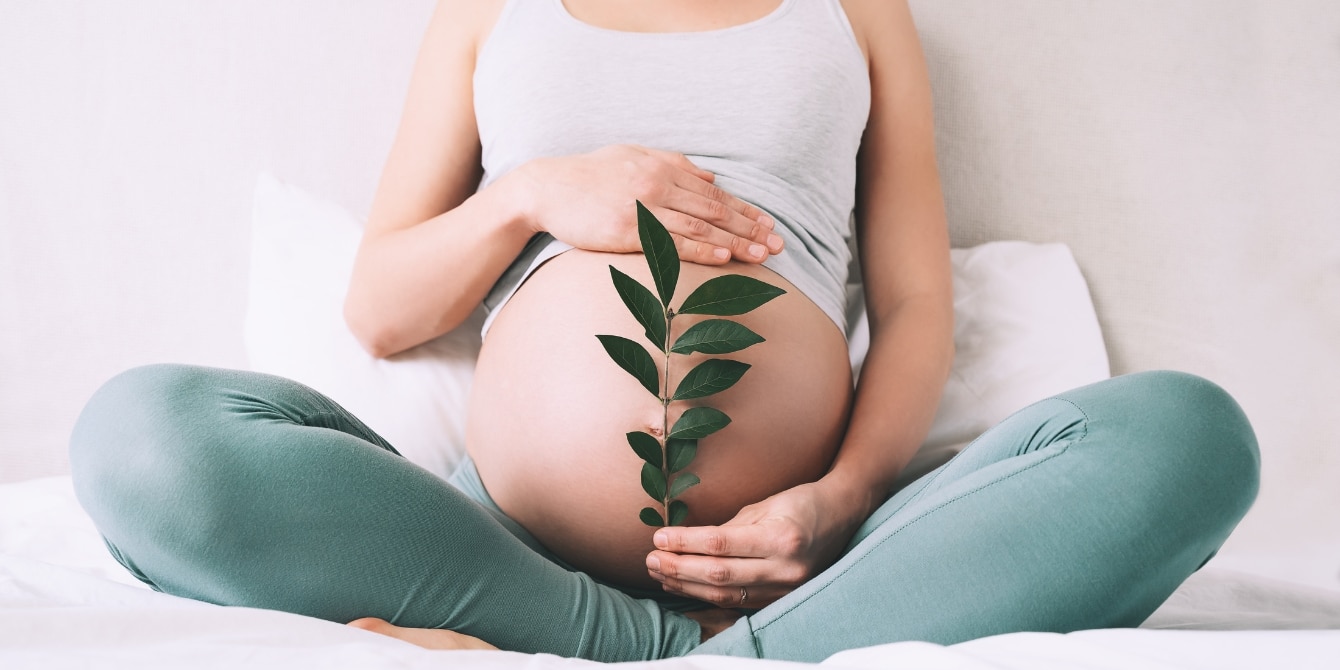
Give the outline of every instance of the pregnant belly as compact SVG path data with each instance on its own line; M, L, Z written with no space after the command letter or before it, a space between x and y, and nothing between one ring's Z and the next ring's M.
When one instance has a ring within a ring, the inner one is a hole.
M642 256L570 250L538 269L498 314L485 341L477 365L467 428L467 446L485 486L499 507L563 560L595 577L629 586L656 588L643 566L654 530L638 520L639 509L655 505L640 485L641 461L628 445L624 433L637 430L660 432L664 417L661 403L607 357L595 334L614 334L644 343L645 337L611 285L609 264L650 286L650 277ZM717 525L730 519L740 508L798 484L818 479L828 469L845 428L852 392L845 340L829 318L793 286L765 267L735 263L719 268L683 263L674 306L706 279L731 272L750 275L786 289L788 293L743 316L734 317L768 340L727 357L753 366L734 387L704 399L671 403L670 422L690 406L709 405L729 414L733 423L702 441L690 468L703 482L680 497L690 508L686 525ZM705 355L671 357L670 388ZM702 318L685 315L674 319L672 338Z

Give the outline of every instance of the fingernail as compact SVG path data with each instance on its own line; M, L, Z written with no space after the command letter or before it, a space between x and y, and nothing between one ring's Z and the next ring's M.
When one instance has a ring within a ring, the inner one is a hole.
M716 248L713 252L713 256L718 260L727 260L730 256L730 251L724 248Z
M659 549L668 549L668 534L663 530L655 533L653 539L654 545Z
M660 572L660 562L658 558L654 555L650 555L647 559L646 564L649 570L658 573Z
M767 240L767 244L769 249L775 252L781 250L783 243L783 241L781 237L775 234L770 234Z
M757 258L761 258L765 256L766 250L762 245L758 244L752 244L749 249L750 255Z
M772 218L765 214L761 214L757 219L758 222L763 225L772 230L775 226L775 222Z

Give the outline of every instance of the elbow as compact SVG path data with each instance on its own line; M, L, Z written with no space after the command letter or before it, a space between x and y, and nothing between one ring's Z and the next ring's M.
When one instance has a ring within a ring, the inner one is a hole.
M954 361L957 353L956 346L951 333L951 335L944 344L944 354L942 360L941 372L944 379L947 381L951 373Z
M394 336L384 319L380 319L371 311L354 299L352 293L344 300L343 315L346 326L364 351L374 358L384 359L400 351L394 345Z
M415 324L420 322L410 315L401 316L391 313L371 300L359 299L352 290L346 298L343 308L343 315L346 326L360 346L373 358L385 359L415 347L453 329L464 321L469 312L462 316L452 312L445 314L428 328L418 328Z
M942 376L947 380L951 372L954 360L957 353L957 345L955 341L955 317L952 304L952 295L937 302L940 306L939 313L940 334L938 340L940 346L939 350Z

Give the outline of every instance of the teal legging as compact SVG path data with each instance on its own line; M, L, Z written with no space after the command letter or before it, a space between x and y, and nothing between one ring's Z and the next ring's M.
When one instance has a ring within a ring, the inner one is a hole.
M565 567L490 502L470 470L453 486L401 458L392 447L331 400L293 381L257 373L173 365L140 367L113 378L92 397L73 430L70 459L77 494L120 563L160 591L216 603L283 610L340 622L373 615L403 626L449 628L507 649L620 662L701 653L816 661L842 649L905 640L951 643L1013 631L1056 631L1138 625L1215 552L1249 507L1257 491L1259 456L1253 432L1238 405L1219 387L1198 377L1169 371L1134 374L1080 388L1030 406L988 431L950 462L896 493L862 526L839 562L797 590L700 645L698 624L652 600L634 597Z

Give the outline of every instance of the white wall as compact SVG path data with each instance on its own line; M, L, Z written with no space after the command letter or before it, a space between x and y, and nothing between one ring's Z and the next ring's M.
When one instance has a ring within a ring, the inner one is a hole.
M84 400L110 375L139 363L171 361L243 367L241 321L245 307L251 192L257 172L265 168L365 213L395 127L415 52L432 3L169 0L121 2L7 1L0 5L0 482L62 472L69 429Z
M995 238L1069 242L1091 286L1115 374L1169 367L1202 374L1229 389L1253 421L1263 452L1261 495L1223 553L1267 559L1276 575L1340 587L1340 431L1331 418L1340 415L1340 4L1328 0L1167 2L1148 0L1096 3L1039 0L994 4L960 0L913 2L934 78L941 160L955 245L970 245Z

